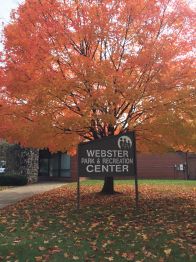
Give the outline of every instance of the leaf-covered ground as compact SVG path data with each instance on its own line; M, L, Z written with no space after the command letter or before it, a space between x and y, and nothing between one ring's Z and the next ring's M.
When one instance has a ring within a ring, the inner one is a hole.
M58 189L42 194L36 196L4 209L0 211L0 261L118 261L134 261L165 262L176 261L183 262L196 261L195 248L196 241L194 237L195 207L196 192L194 186L144 184L140 186L140 201L139 210L136 210L134 200L134 186L124 184L116 186L115 190L123 193L108 197L98 194L101 188L100 183L93 185L86 183L81 186L81 209L78 213L76 209L76 189L75 185L68 185Z

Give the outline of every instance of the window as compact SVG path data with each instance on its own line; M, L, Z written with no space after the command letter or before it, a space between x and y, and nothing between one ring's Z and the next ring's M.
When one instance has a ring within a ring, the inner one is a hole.
M52 177L57 177L59 176L59 172L60 154L58 153L56 154L52 154L50 160L50 169L49 176Z
M44 175L48 175L49 167L49 159L45 158L40 159L42 158L40 158L39 163L39 175L43 176Z
M63 177L69 177L71 176L70 169L70 156L66 154L61 154L61 171L60 176Z
M47 150L40 150L39 169L39 176L56 177L71 177L71 171L70 173L71 166L70 164L71 160L70 156L65 153L61 153L61 152L53 154L52 154Z

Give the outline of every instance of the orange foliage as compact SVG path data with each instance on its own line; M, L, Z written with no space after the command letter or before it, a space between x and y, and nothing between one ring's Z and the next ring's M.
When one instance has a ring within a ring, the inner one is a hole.
M192 117L190 105L195 106L194 93L194 61L193 52L194 46L193 37L195 28L194 12L184 1L178 0L147 0L140 0L136 1L128 0L106 0L102 1L94 0L83 1L37 0L26 0L17 10L12 13L12 21L4 28L4 47L1 83L2 88L0 98L2 102L0 117L1 124L0 131L1 136L11 141L19 141L22 145L42 148L49 147L51 151L68 150L73 151L78 142L124 132L128 130L136 130L140 150L154 150L156 142L167 147L189 149L193 148L193 136L189 134L189 126L193 127ZM178 125L183 121L183 143L174 139L177 135Z

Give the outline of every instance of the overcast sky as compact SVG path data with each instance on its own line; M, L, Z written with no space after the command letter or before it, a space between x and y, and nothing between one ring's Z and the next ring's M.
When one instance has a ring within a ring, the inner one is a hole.
M11 10L16 8L19 4L20 2L21 4L22 0L0 0L0 23L5 22L5 23L9 21L9 18Z
M23 0L0 0L0 32L2 28L2 23L4 23L4 24L9 22L10 14L11 10L16 8L19 4L23 2ZM0 51L2 50L2 46L0 43Z
M11 10L16 8L19 4L20 3L21 3L25 0L0 0L0 29L3 21L3 23L8 23L9 21L10 14ZM196 0L187 0L190 4L190 5L195 7L196 6L195 1ZM1 45L0 48L1 50Z
M9 21L9 18L11 10L16 8L19 4L20 3L21 3L25 0L0 0L0 23L5 22L5 23ZM190 5L195 7L196 6L195 1L196 0L187 0L190 4Z

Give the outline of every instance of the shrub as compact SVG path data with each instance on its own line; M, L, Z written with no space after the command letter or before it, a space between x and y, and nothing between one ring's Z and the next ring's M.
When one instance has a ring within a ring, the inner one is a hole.
M19 175L0 175L0 186L19 186L26 185L28 181L27 177Z

